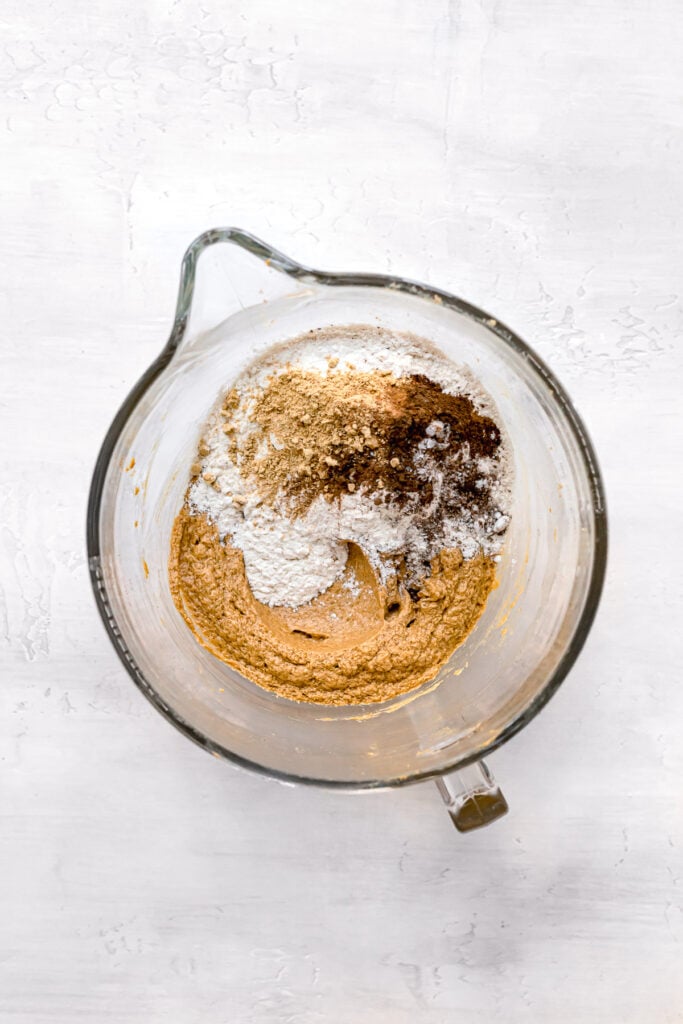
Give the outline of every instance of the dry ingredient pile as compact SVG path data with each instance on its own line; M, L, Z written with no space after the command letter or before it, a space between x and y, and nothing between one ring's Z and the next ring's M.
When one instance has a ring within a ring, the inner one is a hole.
M491 400L468 372L457 367L425 340L364 325L316 331L274 348L244 371L216 406L202 435L185 502L173 530L169 573L174 602L201 643L252 681L290 699L332 704L361 704L386 700L432 679L473 628L495 583L495 570L510 514L509 454Z

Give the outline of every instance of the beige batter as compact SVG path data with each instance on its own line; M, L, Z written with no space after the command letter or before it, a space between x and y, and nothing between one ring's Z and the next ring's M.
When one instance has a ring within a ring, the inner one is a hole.
M431 576L424 580L414 601L407 593L383 589L360 549L352 544L345 573L329 590L303 608L271 608L255 600L246 578L242 553L226 542L222 544L215 526L184 508L174 524L169 569L171 589L176 605L193 633L208 650L256 683L289 699L334 705L374 703L387 700L431 680L475 625L495 584L495 563L481 555L465 561L458 550L444 550L433 560Z

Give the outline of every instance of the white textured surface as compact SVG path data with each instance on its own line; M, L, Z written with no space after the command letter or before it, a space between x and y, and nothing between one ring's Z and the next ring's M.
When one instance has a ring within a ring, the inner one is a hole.
M4 1022L183 1022L442 1024L471 1021L660 1024L683 1021L683 685L681 681L681 468L683 121L683 21L677 0L390 2L157 2L5 0L0 25L1 238L0 247L2 502L0 518L1 800L0 1019ZM541 718L491 760L513 808L507 819L470 838L456 837L432 786L361 797L287 788L233 770L192 747L151 710L124 673L97 619L84 562L84 503L95 451L117 405L166 338L183 248L202 228L237 222L302 260L336 269L390 270L450 288L496 313L535 345L567 383L599 446L610 500L613 551L604 603L580 663Z

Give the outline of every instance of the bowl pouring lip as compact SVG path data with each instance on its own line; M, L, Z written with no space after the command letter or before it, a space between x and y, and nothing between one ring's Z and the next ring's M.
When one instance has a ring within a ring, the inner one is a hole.
M594 449L583 423L564 388L544 362L518 335L492 315L448 292L408 279L389 275L320 271L297 262L248 232L235 227L208 229L194 240L183 256L174 322L166 345L128 394L111 423L98 454L90 486L87 509L86 540L90 575L96 603L106 630L121 661L140 691L181 733L218 758L282 782L350 790L380 789L415 783L465 767L503 745L533 719L556 692L574 664L588 636L598 608L606 572L608 535L604 485ZM100 521L105 483L111 459L121 433L144 394L169 365L185 334L192 304L198 258L207 247L225 242L237 245L276 270L304 283L337 287L379 288L410 295L450 308L485 327L521 356L555 399L574 437L590 487L595 539L590 579L582 612L562 658L542 689L510 723L487 740L477 752L465 758L457 758L440 768L416 772L389 779L351 780L322 779L273 769L250 760L210 740L169 706L142 674L126 644L110 606L101 567Z

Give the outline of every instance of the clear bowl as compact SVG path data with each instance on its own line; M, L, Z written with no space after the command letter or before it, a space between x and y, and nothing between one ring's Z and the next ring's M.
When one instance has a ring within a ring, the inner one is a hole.
M413 282L388 276L321 272L302 266L242 230L229 228L207 231L192 244L184 256L175 322L167 345L134 388L113 421L98 457L90 492L87 529L89 565L99 610L114 646L138 688L169 721L212 754L281 779L357 789L398 785L463 769L512 737L547 703L575 661L595 616L605 572L607 535L603 488L591 442L565 391L538 356L501 322L451 294ZM433 682L384 704L338 708L286 701L256 686L200 647L174 607L167 576L170 531L186 489L189 469L203 423L218 394L249 361L273 344L314 328L363 322L428 337L458 364L468 365L494 399L511 441L515 466L513 516L499 568L499 584L474 630ZM470 794L480 795L478 825L501 812L483 798L497 792L486 770L440 786L456 821Z

